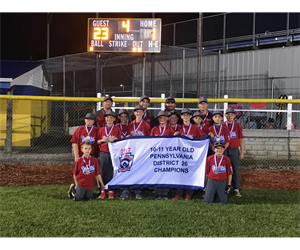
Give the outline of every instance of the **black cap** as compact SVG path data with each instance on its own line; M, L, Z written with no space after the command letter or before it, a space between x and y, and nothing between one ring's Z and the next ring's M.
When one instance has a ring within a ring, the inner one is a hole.
M235 110L233 108L229 107L228 109L227 107L225 114L230 113L234 113L235 115Z
M204 102L208 103L207 98L203 97L200 97L198 101L198 103L203 102Z
M144 107L141 105L136 105L134 109L134 111L139 110L143 110L144 112Z
M104 116L106 117L106 116L110 115L116 118L116 113L111 110L108 110L105 114Z
M129 112L125 109L120 109L119 113L117 114L119 115L124 114L124 113L128 115L129 115Z
M143 99L147 99L150 103L150 98L148 96L144 95L140 97L140 101L142 101Z
M196 111L193 115L193 117L197 117L198 116L202 118L203 119L202 113L198 111Z
M217 114L221 115L223 118L223 114L221 110L217 110L213 112L213 116Z
M103 100L103 102L108 101L106 100L111 100L113 102L112 98L109 96L105 96Z
M214 148L220 146L225 148L225 144L223 142L219 141L214 143Z
M161 111L157 114L156 118L161 117L159 116L164 116L168 117L168 112L166 111Z
M182 108L181 114L188 113L188 114L192 115L192 112L189 110L191 109L185 108L183 110Z
M87 113L85 117L85 119L91 119L95 121L96 121L96 116L92 113Z
M175 115L179 118L180 118L180 115L175 111L170 111L168 114L168 116Z
M167 103L170 102L176 103L175 99L173 97L169 96L166 100L165 102Z

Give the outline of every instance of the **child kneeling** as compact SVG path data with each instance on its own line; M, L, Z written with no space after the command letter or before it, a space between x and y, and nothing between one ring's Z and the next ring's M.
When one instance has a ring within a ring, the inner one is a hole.
M92 148L90 142L85 142L81 145L81 149L84 155L76 161L75 166L73 172L73 177L75 184L71 184L68 194L69 197L76 201L89 200L93 198L94 179L96 176L98 188L104 188L103 182L101 176L101 172L98 161L96 158L90 155Z
M225 146L223 142L216 142L214 145L215 154L208 156L206 164L206 187L204 199L204 202L210 203L214 201L216 195L217 201L221 203L226 204L228 199L227 194L229 193L231 184L232 176L233 172L231 162L229 158L223 154L225 150Z

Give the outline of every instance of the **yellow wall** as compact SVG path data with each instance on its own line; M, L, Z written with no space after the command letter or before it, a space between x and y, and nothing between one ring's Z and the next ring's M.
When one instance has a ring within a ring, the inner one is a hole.
M41 117L46 116L43 125L43 130L46 134L49 130L50 125L49 106L49 101L29 100L13 100L12 138L12 146L27 147L31 146L31 139L38 137L42 134L41 123L41 119L35 119L31 116ZM6 104L7 100L0 99L0 117L1 121L0 126L0 138L6 138ZM4 141L0 141L0 146L4 146ZM33 124L40 125L36 127L32 127Z

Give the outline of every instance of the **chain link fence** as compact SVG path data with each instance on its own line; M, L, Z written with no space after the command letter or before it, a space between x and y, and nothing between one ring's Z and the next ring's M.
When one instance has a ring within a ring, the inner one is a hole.
M71 137L77 127L84 125L84 118L87 113L94 113L97 109L97 103L94 101L85 101L73 99L75 101L54 101L44 100L42 96L40 100L12 100L13 109L12 120L12 143L11 152L8 153L4 146L7 142L6 122L1 122L1 128L0 155L1 163L36 163L49 164L74 163L74 158L72 151ZM251 104L251 100L249 102L235 103L210 102L208 108L212 112L218 109L223 110L229 106L235 108L236 112L236 121L240 123L244 129L245 141L245 159L241 160L240 167L249 168L260 168L299 169L300 149L300 131L298 128L299 124L293 121L299 121L300 111L300 104L296 102L292 104L260 103L255 103ZM132 113L134 107L138 102L138 98L134 101L124 98L120 101L116 97L113 109L117 114L122 107L128 109L129 113ZM193 112L198 111L197 100L193 99L182 99L178 98L176 108L179 114L182 108L189 108ZM151 102L148 111L155 117L160 110L164 109L165 98L155 98L156 101ZM5 121L7 114L1 112L1 121ZM2 104L6 104L9 100L1 99ZM290 127L286 127L290 120Z

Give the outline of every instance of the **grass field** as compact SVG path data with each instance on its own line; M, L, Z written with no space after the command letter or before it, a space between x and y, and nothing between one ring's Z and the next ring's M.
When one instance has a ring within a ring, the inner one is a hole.
M228 204L224 205L216 203L208 204L199 199L189 201L181 200L177 201L169 200L155 200L151 192L144 193L143 200L132 199L123 201L117 200L100 200L96 199L85 202L75 202L67 197L68 186L56 186L36 186L0 187L0 220L1 237L300 237L300 200L299 191L273 190L242 190L242 197L230 196Z

